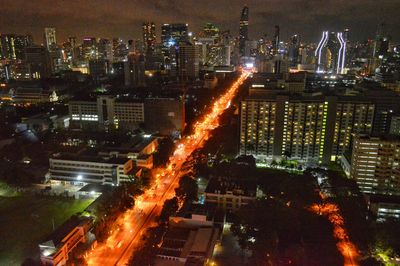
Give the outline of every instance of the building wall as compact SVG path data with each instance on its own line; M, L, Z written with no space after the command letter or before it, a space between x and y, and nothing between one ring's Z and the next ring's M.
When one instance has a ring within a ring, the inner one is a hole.
M350 176L355 179L361 191L368 194L400 194L400 140L384 140L379 138L359 136L355 138L353 149Z
M132 161L128 158L125 164L120 164L102 163L86 161L69 160L50 158L49 161L50 167L49 169L51 181L62 182L81 185L89 183L110 184L119 184L120 182L129 181L127 174L132 168Z
M267 98L257 97L245 99L241 102L240 113L240 137L239 142L240 154L253 154L259 159L279 159L287 157L305 162L326 163L333 160L338 160L345 151L351 149L354 133L371 133L374 116L374 104L367 101L349 101L332 97L300 97L278 96Z
M276 112L276 103L272 102L255 100L241 101L240 116L240 154L248 154L259 155L269 157L273 156L274 132L274 127Z

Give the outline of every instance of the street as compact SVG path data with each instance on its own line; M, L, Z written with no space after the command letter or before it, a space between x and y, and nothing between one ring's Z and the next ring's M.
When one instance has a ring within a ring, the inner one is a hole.
M178 187L182 166L188 159L194 150L202 147L207 140L210 132L219 126L218 118L230 104L231 101L236 94L240 86L250 74L249 72L243 72L227 91L227 92L214 102L212 109L201 119L194 124L194 133L181 139L176 149L170 159L168 166L157 170L155 184L142 195L135 200L135 207L119 217L116 222L120 227L112 233L105 243L100 243L92 250L87 253L86 260L89 265L126 265L133 253L137 245L140 244L141 236L147 229L156 223L155 219L159 214L165 200L173 197L175 188Z

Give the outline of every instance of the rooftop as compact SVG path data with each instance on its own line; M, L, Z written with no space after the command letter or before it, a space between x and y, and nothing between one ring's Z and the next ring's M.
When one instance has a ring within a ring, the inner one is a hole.
M83 154L61 153L53 155L51 159L62 160L76 161L87 162L101 163L116 164L125 164L129 159L125 158L109 157L103 157L99 156L96 154L88 154L89 152L85 154Z
M256 183L250 181L244 180L232 180L227 178L221 177L211 178L206 188L205 193L226 194L230 192L234 195L240 195L244 196L255 197L257 188Z
M92 218L84 216L73 216L65 222L49 235L46 237L42 244L44 246L46 246L51 243L54 247L57 247L68 234L76 227L80 225L84 225L89 223L92 222Z

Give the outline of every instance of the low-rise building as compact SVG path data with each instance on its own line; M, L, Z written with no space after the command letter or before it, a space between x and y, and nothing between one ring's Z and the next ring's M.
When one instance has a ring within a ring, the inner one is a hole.
M400 197L396 196L371 195L367 197L367 202L368 208L372 213L374 218L378 221L383 221L389 218L400 219Z
M219 229L212 227L199 227L195 228L185 227L179 227L171 226L164 236L161 247L157 250L157 257L155 263L156 266L179 265L205 265L209 259L211 259L215 245L219 235Z
M69 127L69 124L70 120L69 116L61 116L45 114L39 114L26 118L21 118L22 122L17 125L18 130L32 130L36 132L40 132L45 131L51 129L65 129Z
M185 126L184 101L178 98L149 98L141 99L128 97L100 96L95 99L75 100L69 102L69 113L71 117L71 122L75 125L83 128L88 127L94 127L99 128L111 126L117 128L123 128L133 130L144 126L147 132L158 133L168 135L178 132L182 132Z
M212 178L209 182L204 193L205 201L207 203L216 204L218 207L228 211L233 211L237 210L241 207L250 203L251 202L256 200L257 194L257 186L255 183L242 180L230 180L226 178L219 177L217 178Z
M73 216L48 236L43 243L39 244L41 265L47 266L51 266L55 265L60 266L66 265L69 258L69 254L74 250L79 243L84 243L91 240L90 231L93 225L93 219L89 217L81 216Z
M82 152L78 154L54 154L49 160L50 166L49 171L50 177L50 181L55 184L64 184L79 185L83 186L87 184L93 183L113 185L118 185L122 182L127 182L141 175L141 170L133 166L132 160L128 158L104 157L88 152Z

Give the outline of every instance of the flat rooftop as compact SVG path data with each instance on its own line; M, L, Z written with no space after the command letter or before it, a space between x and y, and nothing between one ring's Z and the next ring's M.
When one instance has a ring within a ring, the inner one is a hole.
M256 195L257 186L255 182L248 181L246 180L230 179L223 177L215 177L211 178L206 188L205 193L226 194L231 191L233 195L240 195L244 196L255 197Z

